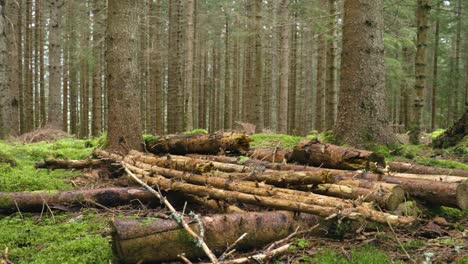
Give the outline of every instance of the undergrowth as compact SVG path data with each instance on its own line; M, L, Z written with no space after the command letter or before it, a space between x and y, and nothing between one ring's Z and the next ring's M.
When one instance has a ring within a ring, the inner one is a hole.
M81 215L74 215L70 213L54 213L54 218L49 216L39 219L39 217L28 214L9 216L0 219L0 247L3 251L7 246L9 250L9 259L14 263L107 263L113 259L111 247L108 238L104 237L100 234L106 227L107 220L91 214Z
M259 147L277 147L287 149L293 149L296 144L300 141L305 139L305 138L297 136L293 136L282 134L254 134L250 136L253 140L250 144L252 148Z

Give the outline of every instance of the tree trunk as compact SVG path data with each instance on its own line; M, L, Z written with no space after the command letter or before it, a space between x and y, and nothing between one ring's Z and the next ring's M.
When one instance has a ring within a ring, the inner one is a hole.
M102 131L102 63L102 54L103 46L101 43L103 35L102 32L104 29L104 20L102 12L105 12L102 1L98 0L94 0L93 5L93 57L95 61L94 65L92 81L93 80L92 88L93 86L92 95L92 125L91 132L92 136L98 136Z
M69 51L69 66L68 66L70 73L69 93L70 95L69 101L70 111L70 132L75 135L78 135L78 124L79 120L78 109L78 70L77 63L78 65L77 55L78 51L77 42L77 26L76 28L77 18L75 12L77 7L75 1L69 1L68 11L67 18L70 29L70 35L69 40L70 44Z
M325 98L325 92L326 62L326 41L323 32L319 32L318 34L317 63L316 86L317 92L316 90L315 113L315 130L320 131L324 131L324 124L325 114L324 110Z
M186 32L185 55L185 96L186 108L187 110L185 114L186 116L186 130L190 131L194 129L193 116L193 100L192 96L193 90L193 70L194 68L193 63L194 41L194 0L186 0Z
M280 60L279 65L280 69L279 86L279 100L278 123L278 132L280 133L287 134L288 130L288 110L289 68L289 35L290 28L287 24L289 21L289 0L282 0L279 8L278 9L279 14L278 15L280 23Z
M7 25L5 17L5 4L3 1L0 5L1 12L0 17L0 95L0 138L4 138L7 134L6 123L5 119L10 117L6 117L8 110L8 95L9 93L7 71L7 57L8 59L7 50L7 44L6 27L10 26Z
M328 168L345 169L351 170L366 169L366 170L375 169L375 165L385 167L385 162L384 157L373 152L364 150L321 143L315 140L309 141L306 140L299 143L288 158L288 162L297 162L301 164L309 165ZM370 163L376 163L376 165Z
M424 102L424 93L426 85L427 45L428 40L429 26L428 22L430 9L431 9L430 0L418 0L417 3L416 19L417 25L417 39L416 48L417 46L415 61L415 75L416 79L414 88L415 92L413 103L413 110L412 123L410 133L410 142L414 144L418 144L421 131L422 121L422 117Z
M159 137L158 139L153 142L148 142L147 147L148 151L155 154L163 154L168 153L181 155L190 153L209 154L216 154L220 151L238 153L245 153L249 148L249 142L252 140L244 134L246 133L230 132L224 133L207 134L187 135L179 135Z
M161 0L156 0L155 5L154 21L155 35L154 54L155 68L154 66L155 71L154 76L155 80L156 102L156 110L155 108L156 116L156 134L164 134L164 102L163 70L163 64L161 56Z
M231 130L233 122L232 121L232 94L231 81L230 48L230 34L229 18L226 12L225 33L225 55L224 88L224 107L225 105L224 114L224 123L223 128L226 130Z
M178 254L185 253L185 257L196 260L205 256L203 250L194 243L184 229L174 220L164 220L158 219L149 223L146 221L117 219L112 222L113 230L113 242L119 258L125 263L174 261L179 259ZM226 245L231 245L243 234L247 232L247 236L236 245L236 250L245 250L255 247L261 247L267 244L285 237L299 226L305 229L312 227L319 222L319 218L309 215L294 216L290 212L275 211L271 212L255 212L205 216L200 219L204 230L204 237L205 241L213 252L218 255L226 249ZM196 232L200 232L199 225L195 222L190 225Z
M338 113L334 132L338 141L357 147L360 147L372 142L376 143L393 144L396 140L389 127L387 117L384 62L383 27L383 0L374 1L368 0L361 1L345 0L344 7L343 49L342 53L341 80Z
M326 111L325 126L326 130L332 130L335 122L336 110L336 98L335 75L336 68L335 65L336 43L336 37L337 33L336 26L336 0L328 0L329 17L329 26L328 24L329 35L327 41L327 56L326 63L327 67L326 82Z
M436 99L437 99L438 77L438 64L439 44L440 38L439 34L440 30L440 22L438 16L436 17L435 28L434 44L433 65L432 87L431 106L431 129L433 132L436 128L436 112L437 103ZM437 9L439 9L440 5L441 4L437 4Z
M142 202L156 200L153 194L142 189L134 188L103 188L100 189L64 191L56 193L24 192L0 192L0 199L3 203L0 203L0 213L8 213L15 212L19 210L25 212L39 212L43 210L46 205L51 208L67 206L74 206L88 204L88 205L115 206L125 204L130 202L133 200L139 200Z
M135 89L136 81L136 69L135 60L132 55L132 51L134 47L134 40L127 32L136 32L132 12L135 12L135 7L130 1L124 0L110 0L108 3L108 17L106 37L107 45L106 57L107 67L107 84L109 109L108 126L108 149L119 151L124 153L131 149L141 150L141 141L142 130L140 120L140 110L138 103L140 97L139 93L139 89Z
M468 177L468 170L458 169L452 169L436 167L428 166L417 165L408 163L398 162L390 162L388 164L390 171L404 173L421 174L452 175L459 176Z
M4 23L4 30L7 41L7 73L8 83L5 87L9 91L4 94L8 96L2 106L5 110L3 112L3 123L5 135L19 136L20 132L20 87L22 80L21 75L20 64L19 63L21 59L21 40L17 37L21 37L20 18L19 14L20 8L19 3L12 1L8 1L5 7L5 15L9 23Z
M457 143L462 141L468 134L468 110L466 110L463 116L456 123L440 136L434 140L433 141L432 145L436 148L447 148L453 146L455 146Z
M33 90L32 52L32 28L31 24L32 16L32 0L26 0L26 14L25 12L26 19L25 23L26 31L24 46L25 46L24 63L25 80L24 91L24 99L23 103L24 109L24 132L29 132L33 130L34 121L34 117L33 106L34 105Z

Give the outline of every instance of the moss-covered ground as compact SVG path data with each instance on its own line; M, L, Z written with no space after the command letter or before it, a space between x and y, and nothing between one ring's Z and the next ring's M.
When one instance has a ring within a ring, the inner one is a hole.
M0 253L8 247L8 257L14 263L117 263L111 249L108 223L112 215L103 210L85 208L77 212L45 211L41 214L16 213L8 216L0 216ZM89 157L94 147L105 144L105 136L97 139L81 140L67 138L51 143L44 142L29 144L0 142L0 191L53 191L74 189L70 181L81 172L59 170L51 171L34 169L35 163L49 157L75 159ZM398 251L398 244L394 241L390 251L383 250L382 245L361 245L342 250L322 244L318 246L312 241L305 239L298 239L290 250L294 263L395 263L395 258L390 252ZM390 159L416 159L419 163L456 168L468 168L465 163L446 160L432 155L438 155L426 146L403 145L398 148L390 149L375 145L375 149ZM253 135L252 147L270 147L293 148L296 143L304 139L318 138L323 141L332 142L333 138L328 134L313 133L307 137L269 134L259 134ZM433 213L451 220L458 221L467 217L466 212L448 208L434 208ZM411 253L417 252L424 246L420 240L404 241L407 250ZM446 153L438 154L444 157L468 150L468 143L464 142L465 145L455 147ZM458 239L440 243L452 243L454 249L461 246ZM199 130L187 134L206 132ZM277 263L282 263L286 259L280 259ZM465 259L458 263L468 263ZM459 230L464 226L457 226Z

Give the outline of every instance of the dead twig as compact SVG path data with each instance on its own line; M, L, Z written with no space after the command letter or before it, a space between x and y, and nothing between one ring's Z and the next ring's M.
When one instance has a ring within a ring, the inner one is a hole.
M248 233L245 233L239 237L234 243L229 246L228 247L222 254L218 259L218 261L222 261L228 256L235 252L235 247L240 241L246 237Z
M171 212L175 217L177 222L192 236L193 236L202 248L213 264L214 263L219 263L218 260L204 241L202 237L194 232L183 218L164 196L159 193L147 184L140 179L128 169L127 165L124 161L121 164L128 175L138 183L146 189L153 194L164 203L164 204ZM159 190L159 186L158 187Z

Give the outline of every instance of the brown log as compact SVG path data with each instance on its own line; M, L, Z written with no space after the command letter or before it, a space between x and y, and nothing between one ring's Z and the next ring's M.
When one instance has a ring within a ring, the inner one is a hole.
M351 170L365 169L368 170L373 168L371 163L375 163L381 167L385 167L385 161L383 156L370 151L357 149L349 147L345 147L322 143L316 140L309 141L305 140L298 143L288 158L288 162L296 162L302 164L328 168Z
M389 175L399 178L400 178L421 179L433 181L444 182L460 183L468 179L467 177L459 176L439 175L432 175L420 174L400 173L392 173Z
M273 148L257 148L250 150L247 154L248 157L254 159L276 163L274 162L280 163L286 160L289 155L290 155L291 151L285 149Z
M284 238L299 226L305 230L319 223L320 219L315 216L302 214L294 217L292 213L281 211L257 212L212 215L200 217L204 232L204 239L212 251L219 256L227 247L233 243L243 234L247 233L246 237L237 244L236 249L241 251L256 248L260 248L274 241ZM117 219L112 222L113 230L113 244L119 259L124 263L161 262L178 260L178 254L185 253L185 257L195 262L204 257L204 252L193 240L175 221L158 219L151 221L141 220ZM191 228L199 232L200 228L198 223L192 221ZM315 235L322 231L317 228Z
M217 154L221 152L228 153L246 153L249 149L249 143L251 140L245 133L239 132L226 132L222 133L207 134L185 135L176 135L162 136L152 142L147 142L147 150L152 153L157 154L168 154L166 153L181 155L190 153L209 154Z
M73 160L59 159L55 159L51 158L45 160L41 162L36 163L35 167L37 168L54 169L76 169L78 170L88 168L92 168L99 167L105 164L104 160L94 159Z
M203 173L211 171L214 167L213 162L208 161L199 159L184 158L183 156L167 155L160 157L150 154L144 153L133 150L128 153L133 156L142 162L153 165L166 168L195 173Z
M399 162L389 162L388 165L390 171L395 172L404 173L419 174L442 175L457 176L468 177L468 170L458 169L452 169L444 168L429 166L418 165L409 163Z
M152 194L143 189L137 188L102 188L100 189L65 191L55 193L25 192L0 192L0 213L8 213L18 211L32 211L34 212L44 210L44 206L48 205L52 209L57 206L64 206L81 205L85 204L90 205L116 206L128 203L133 200L139 200L142 202L150 201L155 199Z
M463 140L468 134L468 110L466 110L462 117L451 127L440 136L434 140L433 140L432 144L434 148L447 148L455 145L459 142Z

